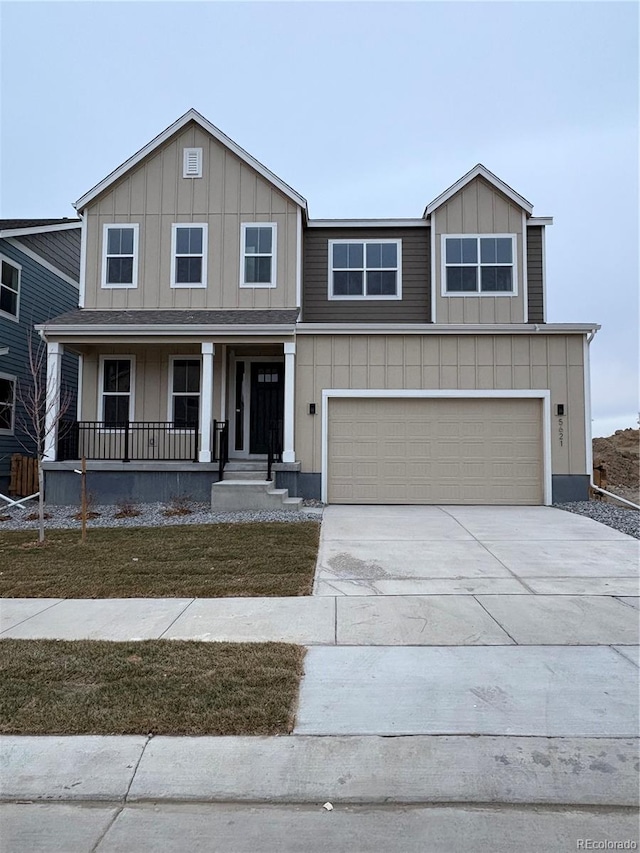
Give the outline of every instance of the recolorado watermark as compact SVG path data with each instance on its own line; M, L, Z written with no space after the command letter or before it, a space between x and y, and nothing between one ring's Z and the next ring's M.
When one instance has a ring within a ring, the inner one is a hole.
M576 845L576 849L581 850L638 850L638 842L629 839L621 841L612 841L608 840L598 841L591 839L577 839Z

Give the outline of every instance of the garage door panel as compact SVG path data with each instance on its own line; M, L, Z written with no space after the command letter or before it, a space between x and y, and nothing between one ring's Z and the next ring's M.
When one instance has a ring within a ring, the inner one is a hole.
M329 402L328 501L340 503L492 503L541 504L543 497L542 430L542 408L540 399L481 399L461 398L411 399L337 399Z

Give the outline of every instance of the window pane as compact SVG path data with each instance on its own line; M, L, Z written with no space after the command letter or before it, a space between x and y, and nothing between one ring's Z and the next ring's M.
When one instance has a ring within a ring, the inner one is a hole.
M179 428L190 427L197 427L199 422L199 398L196 396L180 396L174 397L173 406L173 417L174 425Z
M367 295L396 295L396 271L382 271L369 271L367 274Z
M117 392L128 393L130 390L130 373L131 365L128 360L112 359L104 360L104 371L103 390L106 392Z
M462 263L462 243L461 239L455 238L446 238L446 263Z
M481 286L483 292L508 292L512 291L512 267L482 267Z
M133 229L126 228L124 229L120 229L121 238L120 253L133 255Z
M267 284L271 282L271 257L263 257L255 256L255 257L245 257L245 283L254 284L265 283Z
M203 228L189 228L190 242L190 254L202 254L203 248Z
M203 232L202 228L185 228L176 228L176 255L189 254L202 254L203 238Z
M481 263L496 263L496 238L483 238L480 240L481 246Z
M380 268L382 264L382 248L381 244L367 244L366 249L367 267L372 268Z
M14 399L14 382L10 380L0 378L0 429L6 429L8 430L12 428L12 414Z
M112 257L107 259L107 284L133 284L133 258Z
M334 286L333 291L334 295L343 296L361 296L363 293L363 275L361 271L346 271L342 272L334 272Z
M19 270L15 267L3 261L2 264L2 284L17 292L18 290Z
M512 242L511 238L496 238L497 250L497 257L496 259L498 263L512 263Z
M197 360L190 360L186 362L186 392L199 393L200 389L200 362Z
M182 283L186 284L201 283L202 279L202 257L178 257L176 260L176 283Z
M462 263L477 263L477 242L476 238L464 238L461 240L462 246Z
M382 244L382 266L388 268L397 268L397 251L398 247L397 244Z
M262 254L271 254L272 250L272 229L270 228L261 228L257 229L259 233L259 252Z
M105 395L104 400L104 421L106 426L121 426L129 419L129 395L117 396L113 396Z
M187 362L184 360L175 360L173 363L173 392L185 392L187 383Z
M120 246L121 244L121 229L117 228L110 228L107 233L108 235L108 239L107 254L112 255L116 255L121 254Z
M447 292L474 292L477 290L476 281L476 267L453 267L447 269Z
M343 268L347 267L348 248L347 244L333 244L333 268Z
M17 317L17 295L14 291L4 287L0 287L0 310Z
M353 243L351 244L347 244L348 254L348 261L347 266L350 268L362 268L364 255L363 250L363 243Z
M254 254L258 253L259 239L259 229L255 227L251 227L245 229L245 252L249 254Z

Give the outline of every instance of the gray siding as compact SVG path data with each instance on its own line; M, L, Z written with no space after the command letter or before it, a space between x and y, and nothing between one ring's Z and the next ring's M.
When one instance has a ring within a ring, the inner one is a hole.
M34 235L27 235L16 238L28 248L35 252L58 269L76 281L79 281L80 267L80 252L81 230L79 227L73 229Z
M308 228L304 233L303 274L303 322L410 322L421 323L430 322L430 231L429 227L401 228ZM350 300L328 301L328 240L349 238L358 239L402 239L402 299L397 301L385 300Z
M543 301L544 297L543 284L543 259L542 255L543 235L543 226L532 226L527 228L527 274L528 296L528 320L532 323L544 323L544 310Z
M34 351L40 340L32 326L78 306L78 289L55 275L6 240L0 240L0 253L22 266L20 286L19 323L0 315L0 347L9 346L9 354L0 357L0 372L17 378L19 383L29 383L28 360L28 340L31 333ZM18 428L23 415L18 404L16 415L15 435L0 435L0 479L9 475L10 457L13 453L34 453L34 443ZM62 385L71 395L68 417L75 418L76 409L77 369L78 357L66 352L63 357Z

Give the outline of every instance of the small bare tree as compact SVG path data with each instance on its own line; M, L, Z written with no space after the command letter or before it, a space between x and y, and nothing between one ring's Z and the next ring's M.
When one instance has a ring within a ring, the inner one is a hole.
M28 338L27 378L19 381L16 390L16 401L17 405L16 422L22 435L35 446L38 472L38 493L39 545L45 542L44 477L42 464L49 439L56 435L59 426L72 401L72 393L67 389L60 388L57 408L52 392L58 378L47 375L47 346L42 340L38 340L34 347L33 332ZM27 451L33 449L19 437L20 442Z

